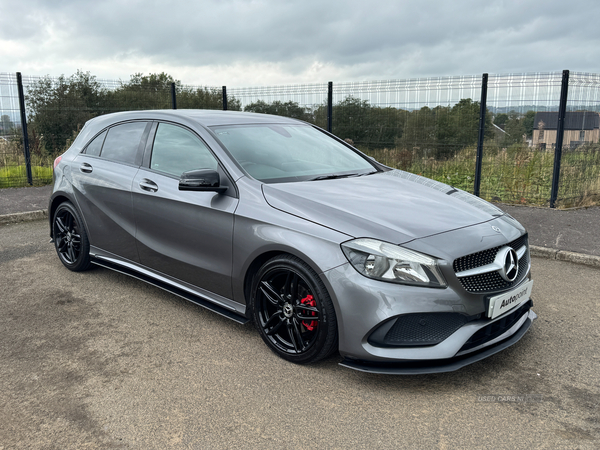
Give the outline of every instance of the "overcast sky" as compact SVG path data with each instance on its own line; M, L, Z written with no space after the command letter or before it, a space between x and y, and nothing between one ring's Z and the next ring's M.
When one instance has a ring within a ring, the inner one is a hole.
M151 1L0 0L0 72L21 72L25 75L71 75L78 70L89 71L100 79L128 79L132 73L166 72L186 84L241 87L248 86L397 79L436 76L560 71L564 70L600 73L600 0L535 0L505 1L499 0L341 1L313 0L291 1L279 0L233 1L229 0Z

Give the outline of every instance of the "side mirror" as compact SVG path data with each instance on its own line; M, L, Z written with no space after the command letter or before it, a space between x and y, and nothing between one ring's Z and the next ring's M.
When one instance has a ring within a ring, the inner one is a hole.
M198 169L182 173L179 182L179 190L186 191L209 191L221 193L225 192L227 190L227 186L221 186L219 173L215 170L211 169Z

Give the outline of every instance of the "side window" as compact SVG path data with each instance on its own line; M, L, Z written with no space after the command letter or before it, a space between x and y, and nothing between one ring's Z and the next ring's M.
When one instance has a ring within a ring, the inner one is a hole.
M146 126L146 122L132 122L115 126L109 129L102 148L101 157L112 160L132 164L136 164L137 157L141 139Z
M85 154L93 156L99 156L107 133L107 131L105 131L99 135L89 143L84 151Z
M154 141L150 165L151 169L167 173L178 177L184 172L196 169L202 169L206 168L216 170L218 166L218 162L204 143L197 137L189 131L181 127L163 123L159 123Z

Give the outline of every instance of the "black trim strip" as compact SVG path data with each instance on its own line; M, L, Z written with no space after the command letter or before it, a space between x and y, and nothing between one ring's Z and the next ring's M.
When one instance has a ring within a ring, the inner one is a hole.
M210 310L222 316L232 320L240 324L245 324L249 322L248 318L222 307L203 298L192 294L184 290L130 269L104 260L100 260L96 258L92 258L92 263L135 278L162 289L168 292L178 296L190 302Z

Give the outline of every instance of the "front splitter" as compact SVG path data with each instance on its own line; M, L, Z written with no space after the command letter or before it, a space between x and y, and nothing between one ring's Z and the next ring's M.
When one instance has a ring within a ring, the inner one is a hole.
M399 375L414 375L440 373L450 372L455 371L463 367L484 359L509 347L519 341L528 330L537 316L534 312L530 310L528 318L517 332L510 337L492 346L483 349L477 352L462 356L443 360L395 363L381 363L360 361L345 359L339 365L355 370L365 372L378 374Z

